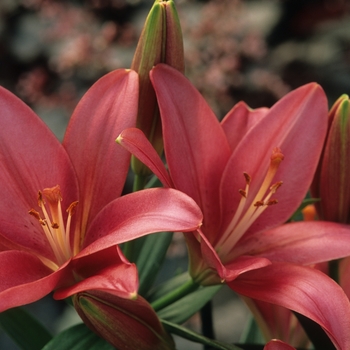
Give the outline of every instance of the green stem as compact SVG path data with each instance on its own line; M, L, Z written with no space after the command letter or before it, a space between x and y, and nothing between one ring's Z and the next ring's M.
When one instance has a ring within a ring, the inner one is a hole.
M131 262L135 262L137 257L136 251L138 242L138 239L130 241L129 241L124 244L123 248L123 252L126 258ZM133 192L136 192L143 189L144 189L145 185L146 179L145 177L141 175L136 174L134 175Z
M151 303L151 305L155 311L158 311L178 300L194 291L198 289L199 285L191 279L190 279L182 285L162 297Z
M135 174L134 176L133 191L134 192L136 192L145 188L146 178L145 176L139 174Z

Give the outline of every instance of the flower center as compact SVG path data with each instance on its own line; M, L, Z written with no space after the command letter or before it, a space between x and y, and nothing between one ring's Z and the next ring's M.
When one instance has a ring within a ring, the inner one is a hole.
M59 184L51 188L46 188L38 192L38 204L41 209L43 217L41 217L40 213L32 208L28 213L33 216L38 220L42 227L46 237L51 247L59 265L61 265L72 256L72 250L70 242L70 234L71 218L75 211L78 201L71 203L67 210L68 215L66 225L64 223L61 205L62 198ZM44 201L44 196L47 202Z
M234 246L256 219L270 206L278 203L277 199L270 198L276 192L283 182L281 181L271 184L281 162L284 158L284 156L280 149L277 146L273 151L270 160L270 165L263 182L260 188L251 202L249 196L249 189L251 181L251 177L248 173L243 173L246 184L245 189L239 189L241 199L235 214L218 243L220 250L220 255L225 256ZM247 203L251 203L248 206Z

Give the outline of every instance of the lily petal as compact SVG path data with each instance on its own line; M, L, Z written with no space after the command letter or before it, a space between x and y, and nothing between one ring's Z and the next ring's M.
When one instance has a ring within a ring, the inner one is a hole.
M48 187L60 185L64 197L63 210L72 202L79 199L75 174L69 158L65 150L57 139L49 129L42 121L30 108L14 95L5 89L0 88L0 103L1 117L0 140L0 190L2 198L0 202L0 242L2 242L1 236L5 237L3 245L34 252L53 260L53 254L37 219L27 213L32 208L39 210L37 202L38 191Z
M178 231L182 232L195 230L201 225L202 219L201 211L192 199L179 191L172 189L156 188L136 192L123 196L113 201L104 208L91 224L87 233L85 244L85 248L76 257L81 257L104 249L151 233L165 231Z
M136 128L130 128L123 131L118 137L116 141L127 150L136 157L143 163L155 174L165 187L174 187L171 179L164 165L157 152L141 130Z
M327 276L318 270L306 267L285 263L274 263L274 264L242 274L236 279L228 284L233 290L245 296L282 306L302 314L316 322L323 328L333 342L337 349L350 349L350 305L349 300L340 286ZM322 293L319 292L322 287Z
M69 272L65 268L68 264L63 265L60 269L54 272L46 266L35 256L26 252L12 251L0 252L0 312L4 311L10 308L19 306L34 302L40 299L48 294L64 280L69 282Z
M251 176L250 193L257 194L270 164L270 158L274 148L279 147L284 155L284 159L279 167L274 182L283 181L283 185L278 190L275 196L280 202L276 205L270 206L253 224L247 233L270 228L286 221L297 208L310 186L322 149L327 129L327 99L321 87L314 83L303 86L289 93L276 103L265 116L250 129L233 153L224 172L220 189L223 208L223 214L222 231L226 228L234 213L241 198L238 189L245 185L243 174L245 172ZM254 196L249 200L252 201Z
M89 255L79 259L73 258L71 265L80 282L68 287L57 290L54 294L54 299L63 299L77 293L89 290L97 290L109 292L123 298L132 298L137 295L138 285L138 273L135 265L126 260L122 252L118 246L113 246L93 254Z
M134 265L119 264L100 270L98 274L89 277L75 284L71 287L59 289L54 294L54 298L58 300L66 298L78 293L90 290L109 292L121 298L131 299L137 295L138 280L136 266Z
M256 109L251 109L247 106L245 102L241 101L230 110L221 122L222 127L232 150L233 151L249 130L262 118L269 112L269 109L264 107Z
M124 185L128 169L130 157L129 153L121 148L116 146L114 141L123 129L135 126L137 113L138 99L138 75L133 71L120 69L105 75L90 88L80 101L73 114L64 137L63 144L71 158L78 176L80 188L85 190L80 194L84 196L80 200L81 204L77 208L77 216L82 207L84 211L81 232L85 233L85 227L91 220L107 203L120 196Z
M305 265L309 265L350 256L350 226L336 223L320 221L310 221L306 222L297 222L282 225L273 229L262 232L255 233L241 240L235 247L235 254L239 255L243 254L247 254L264 257L274 262L282 261L287 262Z
M209 233L214 231L210 228L218 227L220 214L218 189L220 178L231 151L225 135L216 117L204 99L188 80L179 72L163 64L159 64L151 72L151 80L155 89L162 119L165 153L171 176L176 188L191 196L202 209L206 220L203 224Z
M210 268L217 272L221 279L219 282L215 277L217 273L210 274L208 277L207 275L205 280L199 280L198 282L203 285L207 285L216 284L220 282L229 282L235 279L241 274L251 270L257 269L272 264L269 260L264 258L251 256L240 256L227 264L223 265L216 251L210 244L204 234L199 229L198 231L201 237L201 249L202 255Z

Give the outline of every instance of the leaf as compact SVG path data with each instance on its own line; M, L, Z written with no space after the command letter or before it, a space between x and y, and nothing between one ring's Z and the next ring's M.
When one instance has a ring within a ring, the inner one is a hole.
M176 289L190 280L191 278L188 273L189 272L185 272L183 273L178 275L157 286L157 287L152 289L147 297L147 300L151 303Z
M200 344L208 345L215 349L228 350L243 350L235 345L228 344L218 341L210 339L194 332L186 328L170 322L165 320L160 320L164 326L169 332L177 335L181 337L197 343L202 343Z
M16 308L14 309L10 309L1 313L0 314L0 324L2 329L18 344L21 349L26 350L40 350L46 343L52 339L52 336L49 332L44 326L25 310L21 308Z
M58 350L56 349L65 350L112 350L115 348L103 339L99 337L83 324L78 324L62 332L56 336L48 343L41 350Z
M183 323L187 320L202 308L208 301L212 299L222 286L218 284L218 286L203 287L187 295L179 300L164 308L159 311L158 315L161 319L179 324Z
M144 237L143 244L135 261L138 269L139 275L139 282L140 284L138 293L141 295L145 295L151 287L162 265L166 255L167 250L171 242L173 234L172 232L163 232Z

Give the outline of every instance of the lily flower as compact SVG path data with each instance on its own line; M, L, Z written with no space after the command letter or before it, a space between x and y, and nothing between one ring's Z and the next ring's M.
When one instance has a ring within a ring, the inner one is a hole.
M322 88L315 83L308 84L288 94L269 109L251 110L241 102L233 108L220 123L201 95L182 74L165 65L158 65L151 71L151 77L157 96L162 119L165 153L170 175L142 132L136 129L123 130L117 141L146 164L167 187L175 187L192 197L200 207L204 215L203 226L194 234L185 234L190 256L190 273L195 282L205 285L226 282L232 289L245 296L282 306L301 313L319 323L326 331L338 348L344 349L350 347L350 337L346 328L350 326L350 313L349 302L341 288L325 274L305 266L348 255L350 248L350 237L344 237L349 228L338 224L323 222L304 222L283 225L297 209L310 186L321 152L327 129L327 100ZM323 293L327 289L328 296L340 304L329 308L329 300L318 292L321 283ZM337 314L342 307L346 312Z
M173 189L161 189L147 190L120 197L125 182L130 160L129 152L115 147L114 139L124 128L134 126L136 122L138 94L138 77L134 71L118 70L103 77L85 94L73 113L62 145L48 128L29 107L6 89L0 88L0 113L1 117L0 140L0 191L2 196L0 203L0 311L33 302L56 290L55 298L61 299L86 290L101 290L123 298L134 299L137 294L138 281L136 267L128 262L116 245L153 232L177 230L195 230L200 224L202 216L199 209L190 198Z

